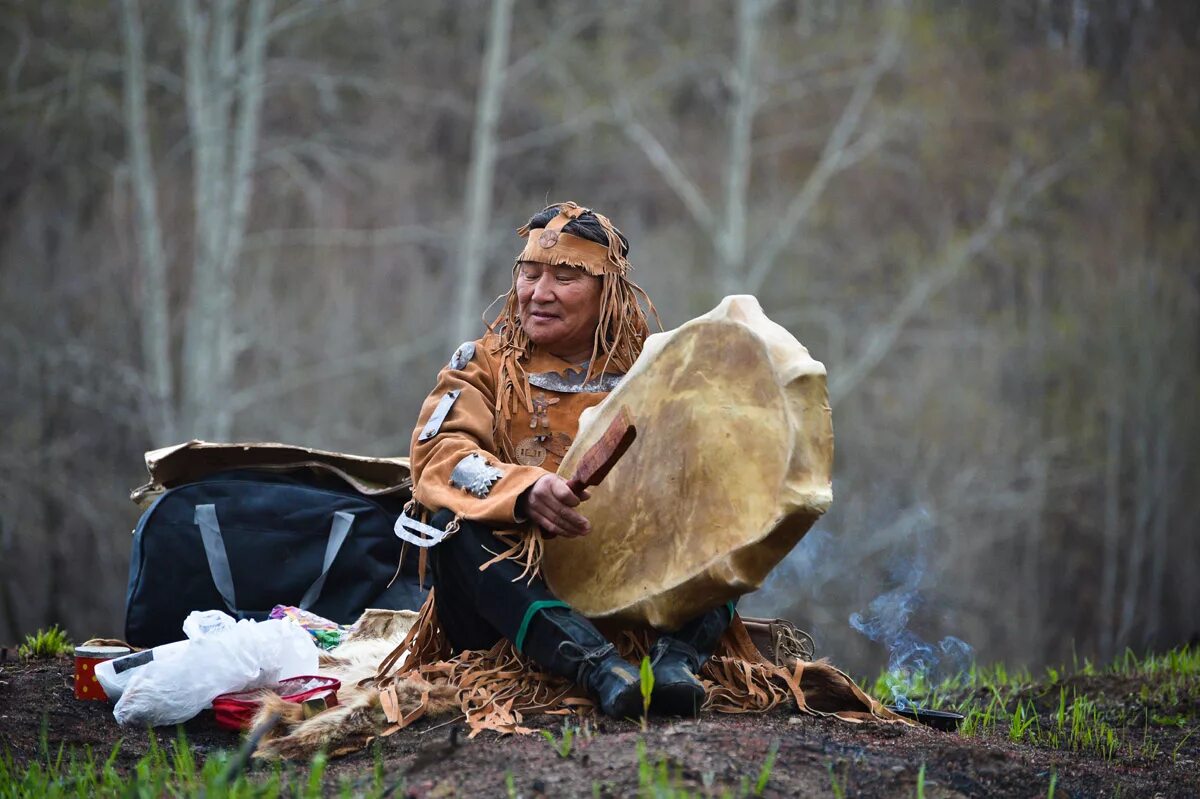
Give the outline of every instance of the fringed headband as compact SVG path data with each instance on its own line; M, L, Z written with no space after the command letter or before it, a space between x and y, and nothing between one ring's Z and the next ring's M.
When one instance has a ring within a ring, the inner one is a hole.
M607 217L570 201L550 206L546 210L557 208L559 213L542 228L530 229L527 224L518 229L518 234L528 239L525 248L516 259L517 263L525 261L554 265L568 265L582 269L591 275L616 274L624 276L631 267L628 261L622 253L622 241L620 233ZM562 230L566 225L586 213L593 213L605 232L608 242L607 246Z

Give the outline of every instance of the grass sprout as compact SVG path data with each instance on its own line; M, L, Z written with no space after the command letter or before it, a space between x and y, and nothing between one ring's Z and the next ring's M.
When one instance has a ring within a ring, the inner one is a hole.
M765 789L767 785L777 757L779 746L779 741L777 740L772 742L767 756L759 773L758 778L755 784L754 793L755 796L760 796Z
M848 779L844 777L840 779L833 763L829 762L827 765L831 786L831 792L835 799L845 799Z
M46 630L40 629L33 635L26 635L24 643L18 647L18 653L22 658L39 659L48 659L70 654L74 651L73 645L66 633L57 624Z
M541 730L540 733L545 740L550 744L552 749L557 753L560 758L568 758L571 753L576 730L574 727L568 724L564 724L561 737L556 737L552 732L545 730Z
M640 689L643 701L643 714L641 722L643 732L646 732L648 728L648 718L654 684L654 676L650 659L648 656L644 656L640 666Z
M1177 762L1179 751L1187 740L1191 738L1195 731L1194 729L1186 734L1176 745L1172 750L1171 759L1173 764Z

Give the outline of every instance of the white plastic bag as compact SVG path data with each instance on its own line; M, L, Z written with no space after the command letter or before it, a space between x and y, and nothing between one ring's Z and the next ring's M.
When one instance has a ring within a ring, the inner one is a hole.
M315 674L318 666L318 650L311 637L304 629L286 620L270 620L258 623L246 620L226 625L206 611L203 619L193 619L194 612L185 623L185 629L199 636L187 641L187 650L165 660L155 660L137 668L114 708L114 717L122 725L157 726L181 723L195 716L220 694L262 687L290 677Z
M187 651L190 641L180 640L111 660L103 661L95 665L95 674L110 701L115 702L119 700L128 684L137 673L152 662L166 660L180 655ZM188 639L195 639L231 628L237 623L230 615L221 611L211 610L191 612L183 624L183 631Z
M182 626L183 631L188 639L196 639L232 628L236 623L232 616L224 612L216 610L194 611L189 614Z
M95 675L109 700L114 702L118 701L133 677L152 662L167 660L185 653L190 645L190 641L177 641L113 659L97 663L95 667Z

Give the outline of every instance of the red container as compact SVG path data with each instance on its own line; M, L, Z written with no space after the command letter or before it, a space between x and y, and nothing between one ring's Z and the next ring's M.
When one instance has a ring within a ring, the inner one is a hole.
M100 662L129 654L132 649L122 646L77 646L75 650L74 695L79 700L107 701L107 696L95 676L94 667Z
M302 704L315 703L323 710L337 705L337 692L341 686L340 681L334 678L318 676L299 676L283 680L274 686L220 695L213 700L212 705L217 723L231 730L246 730L260 707L262 692L267 689L276 693L285 701Z

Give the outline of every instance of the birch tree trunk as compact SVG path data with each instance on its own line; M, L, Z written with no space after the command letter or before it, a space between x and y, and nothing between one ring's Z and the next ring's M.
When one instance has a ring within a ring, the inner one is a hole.
M217 328L216 353L216 368L219 390L217 397L223 401L233 388L233 375L237 352L241 344L235 327L234 304L234 281L242 251L253 184L251 175L258 143L263 99L264 67L267 42L267 25L271 8L271 0L257 0L248 7L237 95L238 102L230 162L228 214L222 242L223 249L218 265L218 272L221 319L223 323ZM228 403L221 401L214 419L215 433L219 440L228 439L232 430L233 412Z
M465 200L462 247L459 258L458 280L453 292L456 300L448 350L453 350L460 342L476 338L479 332L481 282L490 222L490 213L497 148L496 133L506 78L513 0L493 0L486 48L482 64L477 100L470 166Z
M215 262L220 231L219 218L220 171L218 156L223 147L223 128L214 118L216 111L214 94L224 90L211 74L208 54L210 19L197 0L183 0L181 7L183 31L185 38L185 92L192 149L194 236L194 250L183 347L183 416L188 429L185 435L204 437L212 434L207 416L209 391L215 365L212 356L217 310ZM227 4L216 5L212 28L221 27Z
M834 176L879 147L883 143L884 135L882 128L867 132L860 132L862 120L882 78L894 65L902 49L901 35L907 22L906 12L897 7L896 12L888 17L876 48L874 59L862 69L852 92L827 138L817 161L804 183L785 208L774 227L764 240L748 270L743 290L757 294L762 288L775 265L777 259L815 207Z
M195 244L183 356L183 411L190 424L189 434L224 439L231 433L233 415L223 402L231 390L237 343L233 285L240 259L252 186L251 175L258 139L263 93L263 75L271 1L253 0L245 6L247 17L240 54L235 57L238 6L231 0L219 0L203 7L197 0L183 0L181 20L185 37L186 98L193 153Z
M1050 457L1045 450L1047 423L1042 409L1047 393L1044 381L1038 380L1032 393L1035 399L1030 411L1030 427L1028 440L1036 450L1030 465L1031 473L1029 524L1025 548L1025 598L1028 610L1026 617L1027 635L1032 651L1044 651L1044 615L1042 578L1045 555L1047 501L1049 494ZM1044 291L1044 272L1037 268L1025 270L1030 307L1026 354L1026 362L1040 366L1046 362L1047 315Z
M1164 578L1170 546L1169 529L1174 496L1174 482L1170 477L1169 465L1171 461L1169 443L1172 439L1170 417L1164 412L1157 433L1155 468L1155 483L1159 497L1152 534L1153 539L1150 576L1147 605L1151 610L1143 637L1139 643L1144 646L1153 644L1159 632L1162 613L1154 611L1167 605L1164 589Z
M724 229L718 239L717 258L718 273L714 282L719 288L721 297L736 293L742 283L745 268L748 219L747 204L752 159L751 138L754 116L758 100L755 84L755 54L758 47L763 0L739 0L737 17L737 39L732 87L733 96L729 124L729 141L725 185L726 193Z
M171 335L167 266L157 202L157 188L154 174L146 109L146 83L143 32L136 0L122 0L121 11L125 44L124 80L125 122L130 161L132 187L137 205L137 223L135 233L138 243L140 267L141 346L143 363L153 395L156 417L155 434L159 443L176 440L176 428L173 366L170 347Z

